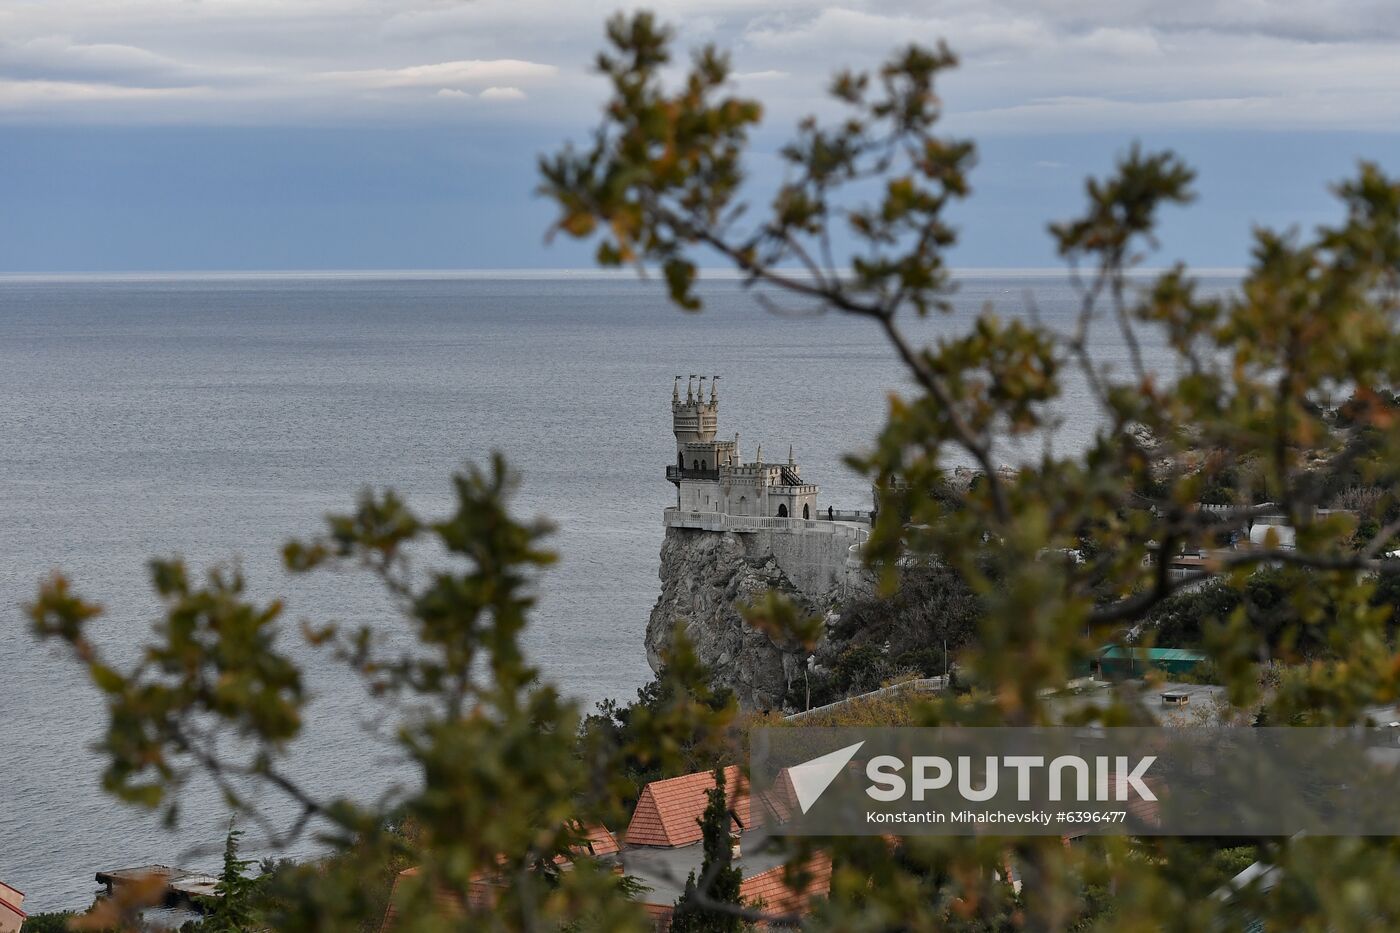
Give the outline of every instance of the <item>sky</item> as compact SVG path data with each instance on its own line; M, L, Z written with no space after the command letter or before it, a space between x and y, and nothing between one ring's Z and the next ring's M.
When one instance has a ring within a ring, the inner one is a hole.
M587 136L606 91L590 66L615 3L557 0L5 0L0 15L0 272L116 272L206 270L571 268L590 265L589 248L544 237L553 211L535 192L538 155ZM1327 187L1367 157L1400 174L1400 4L1390 0L850 0L846 2L658 0L649 7L675 27L682 49L712 42L732 51L736 91L764 101L766 117L747 162L757 194L781 175L775 152L803 114L833 112L822 93L831 72L872 67L901 44L947 40L962 62L940 85L948 132L973 137L980 152L971 199L953 213L962 238L950 259L963 268L1047 267L1057 263L1044 226L1077 210L1086 174L1104 172L1134 141L1173 148L1199 169L1199 203L1166 216L1158 261L1227 269L1245 264L1253 225L1306 230L1339 216Z

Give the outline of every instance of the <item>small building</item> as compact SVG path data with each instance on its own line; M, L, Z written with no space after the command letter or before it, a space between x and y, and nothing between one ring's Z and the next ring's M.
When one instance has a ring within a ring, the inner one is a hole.
M1190 674L1208 660L1208 656L1198 651L1180 648L1147 648L1112 645L1101 648L1096 662L1100 676L1109 679L1126 679L1140 677L1152 671L1158 671L1174 675Z
M660 931L669 928L672 907L682 893L684 880L693 870L698 876L703 860L700 819L708 803L708 792L715 787L713 772L703 771L650 783L644 789L625 833L619 859L622 870L647 888L637 896ZM791 811L791 784L781 783L758 804L759 815L738 766L725 768L725 784L738 857L734 864L741 871L740 898L747 904L761 906L762 913L775 916L805 913L814 898L825 896L829 888L831 864L828 854L818 852L804 868L809 882L800 889L791 888L785 879L785 852L766 844L769 833L755 822L763 812L771 819L781 819Z
M22 906L25 897L24 893L3 882L0 882L0 933L18 933L23 925L27 915Z
M704 859L699 821L708 803L707 792L715 787L712 770L651 782L643 790L628 826L620 839L601 826L585 827L582 832L585 842L571 853L571 860L555 860L566 871L571 861L590 858L636 880L641 888L635 897L659 933L669 930L673 908L683 891L685 879L692 872L699 873ZM781 821L791 814L796 798L789 782L781 782L754 803L737 765L724 769L732 835L736 836L734 865L741 870L740 898L775 920L808 911L813 900L828 894L832 864L828 853L818 851L804 866L805 881L799 889L789 884L785 867L787 853L769 844L764 828L753 825L755 808L764 819ZM440 892L433 900L448 914L491 909L509 881L490 871L479 871L465 892ZM392 896L380 933L391 933L399 927L399 907ZM394 887L418 873L412 868L400 873Z

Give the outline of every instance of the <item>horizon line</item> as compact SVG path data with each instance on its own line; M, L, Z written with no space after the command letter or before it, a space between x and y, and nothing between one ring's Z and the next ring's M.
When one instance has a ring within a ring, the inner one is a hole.
M471 280L541 280L571 278L646 280L635 268L609 269L590 267L518 268L463 268L441 269L386 268L382 269L156 270L36 272L0 271L0 283L167 281L364 279ZM1073 271L1063 266L1033 267L1002 267L970 266L949 268L952 278L1020 277L1024 278L1069 277ZM1188 275L1211 277L1243 277L1246 267L1187 267ZM748 275L729 267L701 268L697 271L700 278L740 281ZM1136 278L1158 275L1171 270L1172 266L1145 266L1127 270L1126 275ZM800 273L804 270L783 270L788 274ZM648 270L649 275L659 277L657 270Z

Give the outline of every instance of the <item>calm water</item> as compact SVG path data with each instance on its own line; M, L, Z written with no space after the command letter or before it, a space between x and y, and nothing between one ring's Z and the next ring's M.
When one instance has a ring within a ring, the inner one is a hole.
M661 511L674 494L662 474L673 453L668 406L673 375L721 373L721 436L738 430L746 457L760 441L769 460L784 456L792 443L806 475L822 485L822 504L866 508L869 490L839 459L873 437L900 374L871 324L834 317L794 320L765 315L735 282L710 285L707 313L686 316L667 307L657 285L593 277L324 276L30 281L0 279L0 706L5 731L0 760L0 878L28 892L30 911L84 906L96 870L154 862L213 867L218 859L197 847L220 844L225 817L206 787L191 787L181 829L166 832L152 815L117 805L100 792L92 742L102 717L95 694L73 662L31 638L18 610L45 574L60 567L107 609L98 632L118 657L129 658L155 615L143 567L149 555L181 554L195 567L238 562L257 596L286 595L289 618L373 622L394 636L393 613L373 584L353 574L289 580L278 570L277 546L288 537L316 532L324 512L346 508L364 483L397 487L429 515L448 507L448 474L463 462L501 448L524 476L518 510L555 520L561 563L548 574L527 646L545 674L585 701L628 696L651 676L641 647L647 616L656 594ZM355 680L299 645L292 653L310 666L311 725L288 768L319 791L377 795L398 776ZM970 310L989 300L1015 314L1029 289L1046 317L1066 320L1073 298L1060 280L1023 277L966 279L958 303ZM1065 408L1071 442L1093 428L1088 406L1076 395ZM1109 339L1104 358L1122 357Z

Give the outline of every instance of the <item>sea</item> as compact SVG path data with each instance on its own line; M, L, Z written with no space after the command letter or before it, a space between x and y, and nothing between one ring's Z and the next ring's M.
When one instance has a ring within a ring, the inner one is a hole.
M675 377L718 376L720 436L738 434L745 459L786 460L790 448L824 507L869 508L870 488L842 459L870 445L886 415L890 394L911 391L907 378L874 324L757 294L735 278L703 278L704 312L687 314L668 304L660 281L597 273L300 273L256 274L0 277L0 879L26 892L29 912L86 907L95 891L94 872L153 863L213 870L230 816L215 790L196 776L184 790L178 824L112 799L100 788L102 703L82 668L57 645L37 642L22 609L48 574L62 570L79 593L105 607L92 635L118 664L132 664L160 611L146 572L150 558L179 556L200 576L215 568L241 571L254 600L285 600L283 648L305 668L312 699L305 728L283 767L317 793L372 800L412 777L394 756L387 723L354 675L299 639L298 622L374 625L393 646L408 638L394 604L368 575L348 570L291 578L280 568L280 544L321 530L325 514L349 509L364 488L394 488L424 517L447 514L453 473L500 450L521 476L514 511L550 520L559 562L543 575L525 646L532 664L587 708L606 698L628 701L651 676L642 643L648 615L657 594L662 511L675 497L663 471L674 455L669 408ZM1047 271L959 274L953 312L908 321L916 342L955 332L974 314L1029 315L1069 328L1080 299L1065 276ZM1053 449L1035 440L1010 457L1081 446L1098 423L1082 383L1071 379ZM1096 360L1122 368L1129 357L1114 328L1096 330ZM249 823L247 852L310 858L319 850L314 836L274 854ZM270 794L259 798L274 823L292 818L288 803ZM1162 360L1161 345L1149 337L1144 348L1151 365ZM424 569L441 556L420 553ZM1228 288L1227 272L1209 284Z

